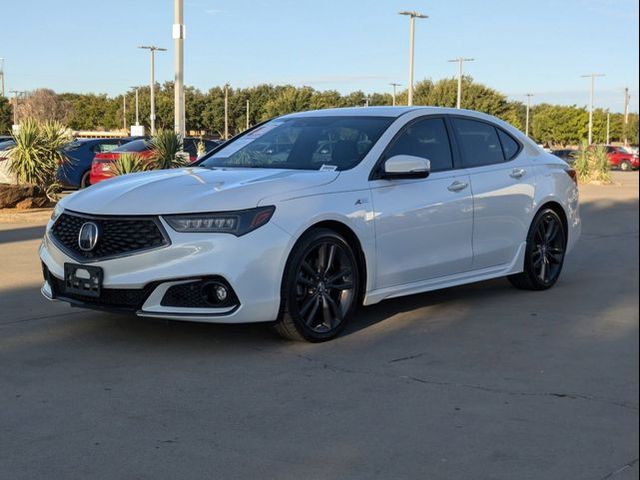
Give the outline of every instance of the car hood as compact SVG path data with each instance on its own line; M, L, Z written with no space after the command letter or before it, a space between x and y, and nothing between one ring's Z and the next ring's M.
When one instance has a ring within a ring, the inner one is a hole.
M140 215L221 211L251 208L257 206L262 198L277 194L296 192L296 196L303 190L329 183L337 178L339 172L271 169L210 169L194 167L141 173L122 176L104 181L87 189L78 192L65 199L63 208L79 212L94 214L125 214Z

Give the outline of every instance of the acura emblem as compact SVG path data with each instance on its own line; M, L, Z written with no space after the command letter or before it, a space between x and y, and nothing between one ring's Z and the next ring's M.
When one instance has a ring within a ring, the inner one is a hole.
M78 241L78 245L81 250L86 252L90 251L94 249L97 243L99 235L99 228L97 224L93 222L85 222L81 227L79 232Z

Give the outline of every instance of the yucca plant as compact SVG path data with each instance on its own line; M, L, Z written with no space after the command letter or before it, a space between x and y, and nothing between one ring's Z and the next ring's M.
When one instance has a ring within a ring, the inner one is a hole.
M151 140L152 150L151 158L155 168L162 169L168 169L182 166L186 164L181 154L183 147L183 143L181 137L171 130L159 130Z
M116 175L123 175L140 172L147 170L147 163L141 155L137 153L126 152L118 156L114 163L112 171Z
M579 181L584 182L588 182L590 178L591 172L589 157L589 146L586 140L582 142L582 143L576 159L573 166L578 176Z
M68 130L64 125L56 121L48 121L41 123L28 118L22 121L20 129L12 136L16 144L8 153L10 161L9 169L16 176L18 183L37 185L51 199L55 199L59 186L56 179L56 174L59 166L67 160L60 153L60 148L71 140Z
M611 183L612 181L610 170L610 163L604 146L600 145L591 151L591 180L594 181L604 183Z

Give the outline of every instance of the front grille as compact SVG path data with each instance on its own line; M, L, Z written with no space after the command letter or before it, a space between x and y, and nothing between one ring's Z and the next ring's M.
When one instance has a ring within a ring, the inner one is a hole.
M106 307L123 310L136 311L141 308L145 300L151 292L153 286L147 286L141 289L115 289L103 288L100 293L100 297L92 297L81 295L74 293L66 293L64 281L50 274L45 267L43 267L45 278L51 287L54 298L60 297L82 303L88 305L93 305L97 307Z
M169 244L168 238L157 218L153 217L137 217L93 216L68 212L64 212L56 221L51 230L53 240L73 257L82 260L96 260L130 254L164 246ZM94 248L89 252L81 250L78 244L79 233L83 224L89 220L98 226L99 233L98 240Z

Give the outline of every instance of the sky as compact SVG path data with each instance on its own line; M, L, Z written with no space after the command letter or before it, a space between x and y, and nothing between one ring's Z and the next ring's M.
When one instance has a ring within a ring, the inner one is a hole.
M533 93L532 104L546 102L584 106L589 102L590 81L582 74L603 73L607 75L596 80L595 106L622 112L625 86L631 90L631 111L638 111L639 87L638 0L253 0L185 0L185 83L203 90L229 82L233 87L246 87L262 83L308 85L320 90L334 89L344 93L359 89L366 93L391 91L390 82L408 84L409 19L396 13L401 10L417 10L430 18L417 21L415 40L415 81L427 78L436 80L457 75L457 65L446 61L459 55L476 59L465 65L465 74L518 100L525 101L524 93ZM156 55L156 81L173 80L173 0L0 0L0 57L4 57L6 90L30 90L46 86L58 92L89 92L116 95L134 85L149 84L149 53L135 47L153 44L169 49Z

